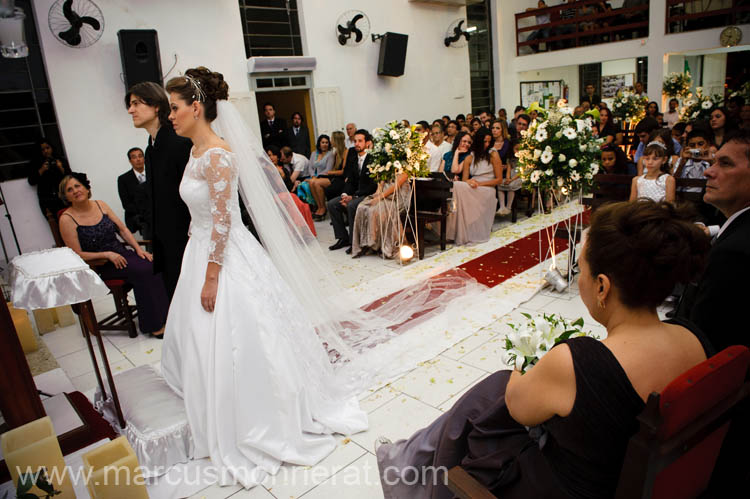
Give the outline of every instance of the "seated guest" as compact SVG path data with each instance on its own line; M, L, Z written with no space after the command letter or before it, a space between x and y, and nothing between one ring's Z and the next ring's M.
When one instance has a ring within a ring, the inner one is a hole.
M536 30L529 34L526 41L529 42L539 39L546 40L550 34L550 30L548 27ZM545 25L550 23L550 13L546 12L535 16L535 25ZM547 6L544 0L538 0L536 9L531 7L526 9L526 12L541 9L545 9ZM538 43L529 46L531 50L535 53L540 50Z
M507 112L505 108L501 108L500 110L499 108L497 115L497 119L504 121L506 123L506 127L508 125Z
M302 115L298 112L294 112L292 115L291 125L286 131L286 144L291 148L294 153L300 154L306 157L310 156L311 149L309 132L306 126L304 125Z
M439 171L444 173L450 179L454 179L460 177L464 169L469 167L471 163L471 158L470 153L473 140L471 135L467 132L460 132L452 145L452 149L444 154Z
M670 129L658 128L652 132L649 139L649 143L656 142L663 144L667 151L668 162L667 163L670 169L670 173L674 172L675 167L680 157L676 153L674 147L675 142L672 137ZM637 164L637 174L640 175L647 172L643 164L643 157L641 157Z
M335 153L332 149L329 136L324 134L319 136L316 145L316 149L310 156L307 174L307 179L297 186L296 193L302 200L311 205L315 205L319 211L321 204L325 206L324 187L330 185L327 178L327 173L333 166L335 159ZM312 186L318 182L318 181L326 181L322 187L313 189Z
M600 110L599 123L594 126L598 137L605 140L601 147L612 144L613 145L618 145L622 143L622 132L613 121L611 113L609 109L605 108Z
M630 201L634 201L640 199L646 199L659 202L664 201L673 202L675 198L675 178L670 174L671 169L668 163L668 152L666 146L658 141L655 141L648 144L643 153L644 174L633 178L631 185Z
M345 128L346 131L345 146L348 149L354 147L354 135L357 130L357 126L353 123L348 123Z
M124 211L126 225L131 232L140 232L143 238L152 239L151 201L150 192L146 183L145 161L143 151L137 147L133 147L127 153L132 169L118 177L118 192Z
M290 179L294 187L300 182L309 176L309 159L301 154L295 153L292 150L288 145L280 149L280 155L279 160L285 167L291 169L291 174Z
M650 202L609 204L595 211L580 256L579 296L593 318L607 329L607 338L601 341L585 336L560 341L526 373L507 370L496 372L469 389L450 410L406 440L393 443L383 436L377 440L376 454L384 496L390 498L451 498L442 472L459 464L498 498L601 498L614 497L629 439L639 428L638 418L650 393L660 392L678 376L715 353L699 331L660 321L656 309L678 282L686 282L700 272L709 239L672 205Z
M470 128L471 130L470 132L473 136L481 127L482 129L483 125L479 118L473 118L470 123Z
M434 124L431 129L430 136L430 140L425 144L425 149L429 155L428 164L431 172L437 172L440 168L441 163L445 154L452 149L452 145L445 140L444 137L443 127L439 124Z
M746 104L741 107L740 113L740 123L739 127L744 130L750 130L750 104Z
M302 217L298 222L298 226L301 226L303 222L307 225L311 233L315 236L317 236L314 224L311 210L309 205L303 202L296 194L289 192L289 195L293 203L288 203L289 209L293 210L290 205L294 204ZM287 189L291 191L295 186L291 181L292 172L291 168L283 166L279 162L279 151L275 146L271 145L266 148L266 153L272 163L277 169L284 182ZM296 213L292 213L293 217L297 223Z
M451 119L449 115L443 115L440 120L441 121L444 128Z
M466 118L464 114L459 114L457 115L454 121L455 121L457 125L457 130L461 126L466 122ZM446 128L447 127L449 123L445 123ZM452 121L449 118L448 122Z
M688 133L687 145L683 150L673 169L675 178L680 178L703 179L705 170L710 166L710 132L699 128ZM699 187L686 187L682 189L688 192L699 192L703 190Z
M628 174L628 164L627 157L621 148L610 144L602 147L601 154L601 165L604 171L601 173L614 174Z
M655 119L656 119L656 116L659 112L659 106L657 102L653 101L650 101L646 106L646 117L651 117Z
M668 128L672 129L677 122L679 122L680 114L678 109L679 101L675 98L671 98L668 104L669 108L667 112L665 112L663 118L665 123Z
M462 127L463 123L459 124L459 122L455 120L451 120L445 127L445 141L449 143L449 144L453 144L454 140Z
M405 172L396 177L395 182L381 182L375 193L369 196L358 205L353 228L352 243L352 256L357 257L363 255L365 251L381 252L384 257L393 259L398 257L400 248L399 242L402 236L401 214L405 212L410 202L411 190L411 185Z
M635 128L635 135L638 137L639 141L634 157L634 162L637 164L646 146L650 141L650 136L653 131L659 128L658 124L654 118L646 117L639 121Z
M714 136L714 141L713 141L717 148L722 146L726 132L733 128L733 124L725 107L714 107L711 112L709 123Z
M684 147L684 144L682 136L687 125L687 123L683 122L677 122L671 128L672 136L673 140L679 144L681 148Z
M345 145L345 137L342 131L334 131L331 136L333 148L336 154L333 167L328 173L328 178L330 185L323 187L325 199L329 200L340 195L343 191L344 183L343 169L346 162L349 150ZM326 213L325 203L321 211L316 212L319 218L324 216ZM316 182L319 184L326 179L321 179L321 182Z
M452 196L455 208L448 216L446 224L447 238L454 241L456 245L485 242L489 239L496 210L496 187L502 180L502 166L499 156L496 151L490 151L491 136L489 130L482 128L475 135L468 167L463 167L461 175L462 181L454 181Z
M105 202L91 200L90 184L85 174L73 173L64 177L59 185L59 197L69 206L59 218L59 227L63 241L85 261L99 260L103 259L109 261L97 269L103 279L124 279L133 287L138 315L138 325L142 333L149 333L158 338L163 337L169 302L163 280L159 274L155 275L153 270L152 255L141 248L126 225L116 216ZM117 237L118 233L133 250L127 249Z
M39 157L37 161L31 164L27 180L30 185L37 186L37 195L40 208L46 218L54 220L59 210L65 206L58 195L59 183L65 175L70 173L70 168L65 159L56 154L49 140L44 139L37 142Z
M710 167L704 171L707 182L707 188L703 198L705 202L719 209L727 219L723 225L710 233L714 238L708 257L707 266L697 286L688 288L684 295L678 311L679 316L686 317L704 332L718 351L731 345L740 344L750 347L750 336L744 324L747 304L747 284L750 280L750 177L750 134L746 131L737 131L728 135ZM745 460L737 457L745 454L750 435L746 424L732 424L724 442L711 482L711 497L733 497L740 491L750 488L750 473ZM745 423L750 417L750 410L746 403L734 420Z
M472 137L474 133L470 125L471 124L465 123L460 128L459 132L470 134Z
M492 138L490 148L498 153L502 163L506 164L511 148L510 134L508 130L507 125L504 120L495 120L491 125L490 129Z
M344 174L345 182L343 190L340 196L330 199L327 204L327 208L337 241L328 250L335 250L347 247L346 253L351 254L353 228L358 205L368 196L376 192L378 184L371 178L368 166L372 158L368 153L367 144L371 139L370 133L363 129L359 129L355 134L355 146L347 154L347 162L344 168Z
M655 115L655 117L660 128L661 127L665 127L664 118L663 113L659 112Z
M502 183L498 184L497 188L500 207L497 213L500 215L505 215L510 214L516 192L522 187L522 182L517 168L518 162L516 155L520 147L520 143L514 143L512 153L508 155L507 164L503 178ZM506 200L506 193L507 195L507 203Z
M581 105L574 107L573 113L573 117L576 119L583 119L585 111L582 105Z

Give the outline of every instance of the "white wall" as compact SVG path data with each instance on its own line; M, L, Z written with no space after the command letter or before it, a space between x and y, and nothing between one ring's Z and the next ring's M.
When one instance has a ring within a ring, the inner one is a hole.
M158 34L162 68L165 73L177 62L169 76L179 75L190 67L204 65L223 74L233 96L249 94L240 16L237 0L215 0L208 2L169 0L124 0L98 2L105 19L105 30L99 41L90 47L82 49L66 47L54 38L47 25L47 13L54 0L35 0L34 5L46 68L63 140L72 170L86 172L91 180L93 198L104 200L119 214L122 210L117 192L116 177L130 168L125 153L132 146L147 146L147 132L134 128L124 106L125 87L121 79L122 70L117 35L119 29L156 29ZM35 197L32 208L39 212Z
M360 127L370 129L395 119L408 119L412 122L423 119L430 121L445 114L469 113L471 105L468 48L446 48L443 43L446 31L452 21L465 16L465 8L412 2L405 0L349 0L345 2L333 0L299 0L304 55L317 58L317 67L313 73L314 87L340 87L345 122L353 121ZM382 34L388 31L409 35L405 71L402 77L377 76L377 70L380 42L373 42L369 39L357 47L340 47L334 33L336 21L341 14L352 9L364 11L370 20L371 33Z

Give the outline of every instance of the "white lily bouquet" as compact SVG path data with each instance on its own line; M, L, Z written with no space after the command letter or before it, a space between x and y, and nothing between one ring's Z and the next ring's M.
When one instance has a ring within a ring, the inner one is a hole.
M711 109L716 106L721 106L723 102L723 97L718 94L708 95L703 93L702 87L697 87L694 95L689 93L684 103L684 107L682 108L681 121L702 120L706 120L710 119Z
M682 98L688 95L692 81L691 76L689 72L681 73L673 72L666 76L663 82L663 94L669 97L675 97Z
M628 90L619 90L613 99L612 114L617 118L626 121L631 121L636 122L641 120L645 115L645 108L648 102L647 96L639 96Z
M589 191L593 182L593 177L599 170L600 144L604 141L593 136L591 118L575 119L572 115L572 109L561 99L556 109L550 110L547 120L534 120L526 131L521 132L520 150L517 154L519 174L523 182L524 188L528 190L561 188L563 194L580 189L585 193Z
M422 143L425 133L416 132L415 127L409 128L396 121L392 121L381 128L376 128L372 131L373 139L373 147L369 152L373 159L368 167L371 178L377 181L391 182L402 173L406 173L411 177L424 177L429 176L428 153L424 150Z
M596 339L600 339L591 333L581 330L585 322L580 318L570 323L561 316L554 314L549 315L545 314L533 318L528 313L521 314L527 319L525 323L520 325L508 324L512 330L505 338L504 348L508 353L507 365L524 373L530 369L556 344L566 339L583 336L588 336Z

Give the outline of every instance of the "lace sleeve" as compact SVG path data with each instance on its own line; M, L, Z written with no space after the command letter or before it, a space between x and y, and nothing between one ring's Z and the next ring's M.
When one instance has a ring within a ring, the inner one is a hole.
M210 203L210 208L213 224L209 249L209 262L214 262L222 265L224 252L229 235L231 224L230 202L232 198L232 182L237 174L237 170L229 154L225 152L214 152L210 154L210 163L205 166L204 175L209 189Z

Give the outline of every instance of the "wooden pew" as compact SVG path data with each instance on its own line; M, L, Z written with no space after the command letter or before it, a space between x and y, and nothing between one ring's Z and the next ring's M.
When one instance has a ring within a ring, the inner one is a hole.
M632 175L612 174L598 174L594 176L594 187L592 192L593 196L583 198L582 203L587 206L590 206L593 211L604 204L611 202L627 201L629 199L632 180Z

